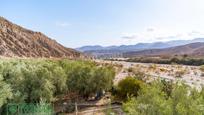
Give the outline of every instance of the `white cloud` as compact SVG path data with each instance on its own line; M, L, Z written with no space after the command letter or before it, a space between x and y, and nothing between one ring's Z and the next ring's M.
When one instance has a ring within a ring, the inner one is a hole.
M67 27L71 26L71 24L67 22L57 22L54 24L58 27Z
M142 31L135 33L122 33L122 39L126 41L125 42L129 43L131 39L132 44L133 43L138 43L138 41L141 42L152 42L161 41L178 40L182 40L187 39L185 40L192 39L202 37L204 37L204 33L203 33L199 31L194 30L188 31L185 30L185 31L174 30L157 28L148 28L143 31Z
M147 28L146 31L148 32L152 32L156 29L152 28Z
M123 33L123 34L122 38L125 39L130 39L128 40L135 39L137 37L134 33Z

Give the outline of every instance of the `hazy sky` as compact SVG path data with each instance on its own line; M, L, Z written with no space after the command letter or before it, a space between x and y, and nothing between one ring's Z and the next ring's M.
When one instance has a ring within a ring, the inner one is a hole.
M204 0L1 0L0 5L0 16L2 16L17 24L35 31L40 31L64 45L68 47L73 47L73 48L85 45L101 45L105 46L110 45L133 44L140 42L145 42L164 41L178 39L190 39L198 37L204 37Z

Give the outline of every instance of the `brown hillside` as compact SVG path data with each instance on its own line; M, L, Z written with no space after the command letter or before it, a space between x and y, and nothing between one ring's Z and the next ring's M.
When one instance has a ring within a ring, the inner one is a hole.
M153 49L138 51L132 52L128 52L124 53L124 56L127 57L144 56L167 56L182 55L186 54L190 56L204 56L204 43L203 43L197 42L199 43L193 43L185 45L174 47L162 49Z
M34 32L30 30L23 28L17 25L10 22L2 17L0 17L0 56L11 57L43 57L50 58L50 57L57 58L74 58L83 56L81 54L81 53L69 48L67 48L61 45L54 40L51 39L39 32Z

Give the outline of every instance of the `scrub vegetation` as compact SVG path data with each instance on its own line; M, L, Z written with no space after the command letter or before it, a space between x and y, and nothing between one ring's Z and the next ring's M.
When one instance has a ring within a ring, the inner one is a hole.
M96 63L88 61L64 60L59 60L37 59L4 59L0 61L0 108L4 106L9 103L40 103L41 101L49 103L55 101L59 95L64 95L75 94L84 99L88 99L88 98L97 94L101 94L101 92L108 91L112 88L113 81L115 74L114 69L110 65L102 66L96 64Z

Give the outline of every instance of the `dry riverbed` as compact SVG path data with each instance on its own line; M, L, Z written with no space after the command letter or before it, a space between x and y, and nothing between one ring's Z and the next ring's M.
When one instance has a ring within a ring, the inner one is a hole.
M120 65L117 67L121 67L120 71L118 71L114 81L115 85L116 84L121 80L128 76L131 76L132 74L133 73L129 71L130 69L134 71L136 70L137 71L142 72L150 77L149 79L161 78L164 79L176 81L179 80L184 82L189 85L193 87L200 88L203 84L204 86L204 72L201 71L199 66L193 66L179 65L173 64L169 65L165 64L159 64L143 63L139 63L120 61L105 61L97 60L97 62L104 63L110 63L114 65Z

